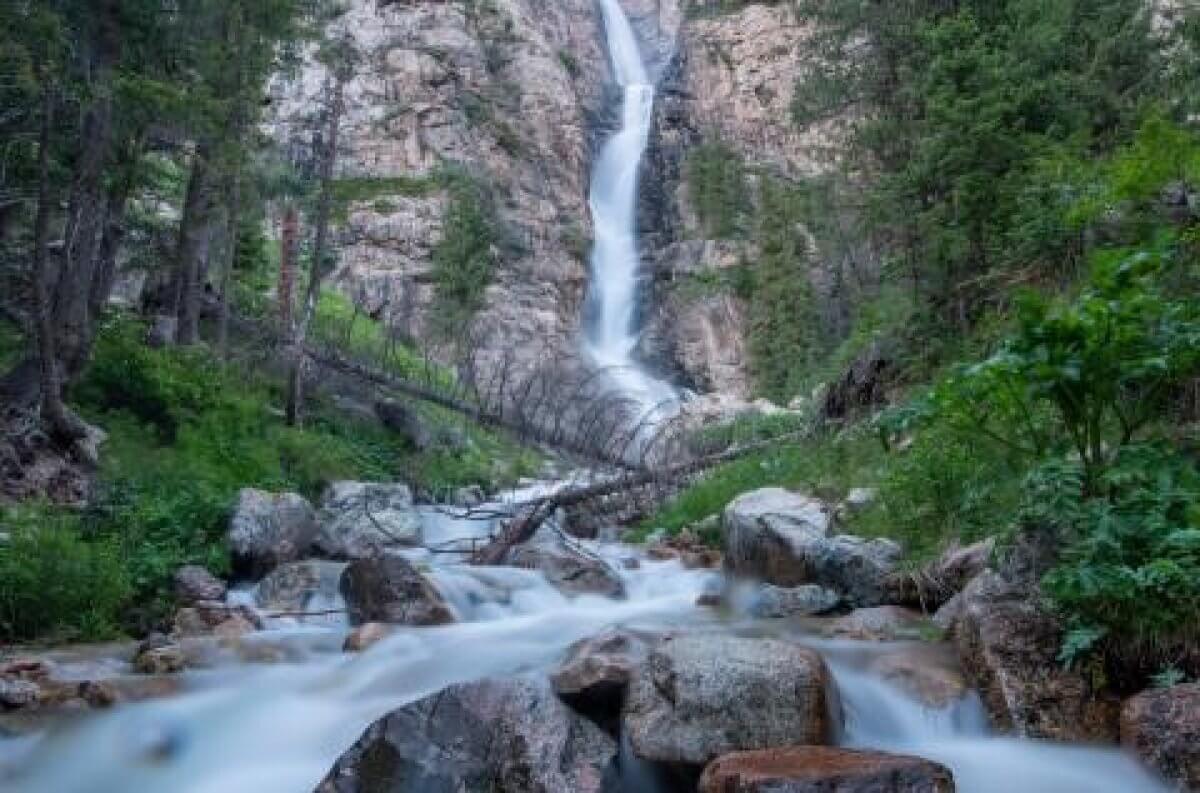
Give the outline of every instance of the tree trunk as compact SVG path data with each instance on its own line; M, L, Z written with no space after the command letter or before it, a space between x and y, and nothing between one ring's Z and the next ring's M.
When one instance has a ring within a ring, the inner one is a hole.
M84 111L80 138L81 148L77 160L68 208L64 255L53 296L53 320L57 355L69 380L75 379L82 371L89 357L95 319L89 308L101 236L103 175L112 150L113 126L112 75L120 56L120 0L99 0L96 5L97 33L94 45L92 99Z
M328 230L331 211L333 175L337 156L340 123L344 105L344 77L339 75L332 84L328 129L320 166L321 184L317 210L315 240L310 265L305 299L292 341L286 412L288 424L294 426L299 424L302 402L303 371L305 359L303 352L306 341L308 327L315 313L325 269L324 261L328 244Z
M182 346L196 344L199 340L199 325L201 280L210 227L212 185L208 145L202 144L197 147L192 164L177 241L174 307L178 324L176 343Z
M55 337L55 330L51 315L47 268L49 224L52 200L49 184L49 150L55 103L52 88L43 87L42 117L39 138L38 175L38 202L34 225L32 260L33 270L33 314L37 346L40 399L42 420L49 435L61 444L68 445L86 435L86 426L64 405Z
M219 303L218 338L217 342L220 358L228 359L229 347L229 292L233 271L236 265L241 213L241 163L239 154L230 181L227 227L228 246L222 271L218 297Z

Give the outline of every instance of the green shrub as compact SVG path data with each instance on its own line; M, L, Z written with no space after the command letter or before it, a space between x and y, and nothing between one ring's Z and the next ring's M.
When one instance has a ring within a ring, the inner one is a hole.
M1063 544L1060 562L1043 579L1043 590L1071 627L1061 658L1071 664L1099 649L1119 675L1144 678L1154 671L1182 662L1196 664L1200 650L1200 473L1195 462L1164 445L1153 444L1125 446L1098 481L1105 497L1088 498L1083 495L1086 475L1078 462L1059 460L1043 465L1032 474L1024 520L1034 530L1055 532Z
M689 153L686 164L686 171L691 202L706 235L713 239L731 238L739 235L748 197L742 160L727 144L719 141L702 143Z
M445 339L453 338L482 305L485 291L491 280L496 260L497 229L490 201L480 185L465 182L452 191L451 200L443 222L443 235L433 250L433 272L436 316L439 323L438 330Z
M0 544L0 641L17 641L49 636L64 640L96 640L110 638L117 634L121 608L130 594L131 586L116 544L108 540L86 541L79 535L77 517L43 506L34 505L4 512L0 525L11 535L8 541Z

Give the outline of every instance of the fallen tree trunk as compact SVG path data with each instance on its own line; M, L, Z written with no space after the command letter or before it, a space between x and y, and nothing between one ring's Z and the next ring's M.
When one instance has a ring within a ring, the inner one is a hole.
M525 512L513 519L493 541L475 553L471 560L474 565L496 565L501 563L510 548L530 540L544 522L561 509L576 506L597 499L650 486L676 483L715 467L787 442L799 441L811 436L814 428L810 427L803 430L752 443L741 445L700 457L678 465L652 470L637 471L602 482L563 490L528 504Z

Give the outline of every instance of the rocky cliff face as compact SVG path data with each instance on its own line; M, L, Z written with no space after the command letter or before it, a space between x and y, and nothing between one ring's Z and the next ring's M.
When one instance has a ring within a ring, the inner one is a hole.
M372 315L386 318L403 334L429 345L434 293L431 255L442 233L449 195L436 177L448 166L464 169L490 188L508 241L472 327L477 361L485 366L514 362L525 371L576 346L586 288L590 224L587 201L590 164L616 109L599 13L592 0L496 0L425 3L354 0L343 25L363 57L348 90L339 177L363 183L341 224L336 284ZM816 144L831 138L829 129L797 130L788 113L795 79L805 65L811 28L788 3L747 6L735 12L688 18L678 0L622 0L641 41L648 66L660 84L652 146L642 178L643 253L650 286L645 292L643 358L692 388L743 397L749 393L744 344L746 306L730 290L688 289L686 285L754 258L747 242L707 240L691 208L685 165L689 149L704 140L723 139L753 168L761 166L793 176L818 172L825 166ZM327 74L311 61L297 78L279 86L278 116L293 120L319 106Z
M449 195L437 177L448 166L464 170L485 186L493 197L506 242L473 329L482 362L499 360L507 350L521 351L535 361L546 347L567 348L575 335L586 279L587 185L594 134L602 108L608 68L598 21L591 0L498 0L424 3L353 0L348 15L338 23L351 37L362 59L346 91L347 103L338 178L354 181L361 199L350 204L340 231L340 260L333 280L372 314L390 319L403 334L427 343L433 302L431 252L440 238ZM279 118L294 119L319 106L327 72L311 60L298 77L279 86Z
M694 388L745 398L751 389L745 345L748 306L728 288L706 288L702 285L726 280L718 275L755 259L757 253L747 240L708 240L694 212L686 163L690 151L701 142L720 141L744 162L753 193L754 172L764 170L791 178L821 174L834 163L838 128L832 123L802 129L792 121L791 106L796 81L812 60L814 27L789 2L774 4L752 4L735 11L706 14L701 7L680 25L674 57L664 73L653 144L643 189L642 217L646 233L648 268L653 280L644 311L647 323L642 352L647 359L672 371Z

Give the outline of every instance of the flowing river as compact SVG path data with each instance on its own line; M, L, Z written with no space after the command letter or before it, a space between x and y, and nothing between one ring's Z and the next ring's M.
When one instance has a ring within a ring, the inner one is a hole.
M510 568L473 568L418 548L407 555L429 566L431 576L463 621L448 626L403 629L358 656L339 652L347 627L336 624L297 625L284 619L242 641L287 648L286 660L260 664L229 660L184 675L185 691L173 697L120 707L80 718L42 735L0 741L0 789L13 793L309 793L370 722L392 709L457 682L551 668L571 643L613 625L658 629L784 635L814 647L825 657L834 676L844 724L839 741L846 746L883 748L940 760L954 771L960 793L1158 793L1165 790L1118 750L1043 744L990 735L978 698L972 694L941 709L930 709L869 671L880 654L911 650L903 644L819 640L805 623L781 620L755 622L695 606L696 597L714 582L717 572L684 569L678 561L652 561L634 548L617 544L581 543L582 548L609 561L627 585L626 599L566 598L535 572ZM426 512L426 545L441 547L487 533L491 521L453 517L431 508ZM623 793L658 793L652 772L627 762ZM637 556L641 566L628 571L618 561ZM321 595L323 606L337 594Z

